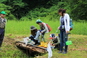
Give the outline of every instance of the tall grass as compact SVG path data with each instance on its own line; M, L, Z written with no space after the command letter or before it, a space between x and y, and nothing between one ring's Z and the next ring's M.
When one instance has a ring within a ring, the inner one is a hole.
M83 34L81 35L87 35L87 31L86 33L87 29L87 26L86 28L87 22L87 21L80 21L78 22L74 21L74 28L71 32L71 33L76 34L81 34L79 35Z
M34 26L37 27L38 29L40 29L38 24L36 24L36 20L32 20L32 21L10 21L9 19L6 25L6 34L30 34L30 26ZM80 22L73 21L74 27L72 31L70 31L72 34L82 34L82 35L87 35L87 32L86 31L87 31L87 27L86 26L87 24L86 20L85 22L81 22L81 21ZM59 21L52 21L52 20L50 21L50 20L45 19L41 21L45 22L45 23L49 24L51 26L52 30L50 33L55 33L60 24L60 23ZM60 31L58 30L58 31ZM59 33L59 32L58 33Z

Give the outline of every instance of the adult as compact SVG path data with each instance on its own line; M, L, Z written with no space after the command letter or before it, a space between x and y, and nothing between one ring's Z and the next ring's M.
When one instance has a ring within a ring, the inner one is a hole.
M67 14L65 9L60 9L59 8L58 13L61 17L60 18L60 28L59 26L60 34L60 49L59 53L61 53L66 54L68 49L68 45L66 45L66 41L68 40L68 34L70 30L70 25L69 20L70 22L70 18L69 14ZM63 50L64 50L64 51L63 52Z
M1 48L4 37L5 30L6 18L5 20L6 12L5 11L1 11L0 14L0 46Z

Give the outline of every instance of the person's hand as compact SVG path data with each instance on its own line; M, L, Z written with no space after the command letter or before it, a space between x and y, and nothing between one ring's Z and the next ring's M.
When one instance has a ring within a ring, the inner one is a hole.
M43 33L43 31L39 32L42 33Z
M51 44L54 46L55 46L55 44Z
M52 43L49 44L52 45Z
M60 27L58 27L58 30L60 30Z
M69 33L69 31L66 31L66 33Z

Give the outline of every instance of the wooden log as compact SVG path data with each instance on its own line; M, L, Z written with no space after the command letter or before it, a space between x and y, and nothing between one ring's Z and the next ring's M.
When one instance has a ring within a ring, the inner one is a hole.
M22 47L20 48L26 49L30 52L32 53L33 52L44 53L48 52L46 50L46 48L35 46L37 45L32 45L28 44L26 45L25 43L18 41L16 42L15 43L17 47Z

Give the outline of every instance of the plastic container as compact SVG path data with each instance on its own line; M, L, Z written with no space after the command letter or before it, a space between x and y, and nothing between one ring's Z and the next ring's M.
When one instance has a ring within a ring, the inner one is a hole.
M67 40L66 45L71 45L72 43L72 41L68 41Z

